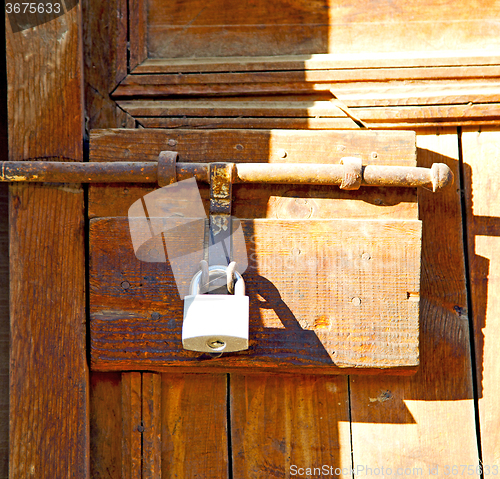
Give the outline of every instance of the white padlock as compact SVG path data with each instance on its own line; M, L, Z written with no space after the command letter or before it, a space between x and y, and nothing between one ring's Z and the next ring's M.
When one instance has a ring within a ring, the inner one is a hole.
M200 294L200 289L203 273L199 270L192 279L190 287L190 294L184 298L184 317L182 331L182 341L184 349L202 352L215 353L235 352L248 349L249 327L249 298L245 294L245 288L244 281L241 275L235 271L236 282L234 286L234 294ZM227 273L227 267L217 265L209 267L208 276L209 282L211 276L225 274Z

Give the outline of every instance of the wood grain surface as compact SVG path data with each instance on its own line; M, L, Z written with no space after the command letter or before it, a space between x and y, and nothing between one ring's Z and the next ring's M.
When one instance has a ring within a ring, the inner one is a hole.
M419 191L420 217L423 223L421 303L421 344L420 369L412 378L383 378L351 377L351 401L353 464L359 475L368 473L363 467L392 469L384 477L399 477L397 471L411 470L414 475L422 468L424 477L432 477L428 469L437 470L440 477L445 477L446 465L462 464L471 466L475 469L478 464L474 410L471 355L469 339L464 249L462 239L462 220L459 183L438 196L426 191ZM458 138L455 130L429 130L426 134L417 136L419 166L427 166L436 161L447 163L458 179L460 174L458 162ZM458 469L459 474L466 478L468 473Z
M271 3L261 0L237 3L213 2L208 6L203 0L175 1L165 3L160 0L148 0L148 41L149 57L156 58L276 55L334 53L385 52L399 52L484 49L492 51L498 48L498 26L496 22L499 12L499 6L486 0L478 0L472 9L468 3L459 4L447 2L435 3L429 9L429 3L422 0L401 5L359 0L343 5L333 1L323 0L308 2L296 0L281 0Z
M130 6L131 18L137 18L136 12L143 12L147 2L148 18L130 32L130 49L133 68L112 93L112 98L144 128L284 128L335 129L358 128L353 122L332 104L323 116L297 97L289 110L283 108L278 99L265 105L255 99L256 95L292 95L326 93L330 91L371 128L378 129L494 124L499 119L498 87L493 86L498 76L498 7L482 0L471 13L468 4L452 7L446 2L432 5L431 10L424 1L397 7L372 1L368 3L357 1L343 8L330 1L305 2L284 0L270 4L261 0L231 5L213 1L209 7L199 0L164 3L157 0L133 0ZM201 100L217 97L229 100L236 95L245 96L251 104L234 115L215 109L184 105L185 97ZM162 114L156 114L153 107L145 108L144 98L175 100L179 96L183 96L177 108L162 109ZM132 60L139 49L142 53L142 63Z
M9 233L8 218L8 184L0 185L0 479L8 479L9 443L9 248L8 237ZM0 149L6 143L7 136L7 132L5 127L5 143L0 136ZM5 148L5 154L7 154L7 148ZM4 131L0 131L1 136Z
M90 476L94 479L102 479L112 477L117 479L122 477L122 442L123 428L122 423L125 410L122 406L122 373L98 373L92 372L90 377Z
M128 0L128 20L129 70L132 71L147 58L147 15L148 6L146 1L142 0ZM122 42L120 47L124 47L124 42Z
M300 375L249 375L231 374L231 433L233 477L243 478L306 477L335 477L334 472L336 468L350 470L351 460L351 450L349 420L349 403L347 378ZM307 476L299 473L299 468L327 466L322 475Z
M297 147L291 146L291 132L242 131L238 129L359 129L338 105L328 102L330 91L372 128L420 129L418 162L421 167L436 161L449 163L457 178L463 174L472 307L468 312L459 186L438 196L425 192L418 193L423 245L420 320L420 370L410 378L276 374L158 374L151 372L92 372L90 411L85 351L83 193L79 185L18 185L10 187L11 354L10 361L10 477L188 477L227 478L291 477L292 466L390 467L395 478L398 468L422 468L422 476L447 477L445 465L478 465L477 433L480 437L485 475L499 464L496 348L498 300L496 159L499 131L466 129L459 140L456 130L426 129L430 126L499 125L498 90L499 6L488 0L462 3L418 1L403 3L355 0L344 6L330 1L224 2L137 0L82 2L83 22L78 7L46 24L14 34L7 25L9 96L10 159L82 160L83 123L88 128L145 127L151 131L117 130L92 132L91 154L103 162L122 159L155 160L161 150L179 151L183 161L226 159L281 162L284 150L289 161L312 162L317 155L335 163L343 156L361 156L363 161L415 163L409 133L358 132L360 140L343 132L311 131L293 134ZM240 186L234 187L234 215L287 222L312 218L321 223L336 218L417 224L416 192L407 190L333 193L320 188ZM102 226L108 217L125 217L129 205L152 190L143 186L89 187L89 215ZM122 279L106 298L127 307L127 297L145 289L121 288ZM148 282L148 266L136 269L138 284ZM474 352L469 343L469 319L474 320ZM476 430L473 397L477 397L480 430ZM213 95L233 95L225 104L214 102ZM295 300L295 291L281 278L283 290ZM317 56L334 52L346 57L335 59ZM111 255L111 237L101 241ZM460 143L463 156L462 173L458 165ZM272 310L263 308L263 317L271 318ZM144 311L147 300L135 297ZM235 129L213 133L208 128ZM478 384L474 395L473 366Z
M92 367L97 370L147 369L160 371L175 365L194 368L230 368L311 369L317 372L342 373L342 368L398 368L418 365L418 327L421 226L419 221L357 220L241 220L250 264L245 273L246 293L250 298L250 350L211 360L198 353L184 350L180 344L183 309L169 264L144 262L136 257L129 239L129 221L124 218L92 219L90 229L90 262L91 340ZM180 233L179 239L169 238L169 244L183 244L187 254L202 247L199 241L189 248L191 239ZM194 262L183 277L188 283L198 267ZM198 238L203 238L203 227Z
M162 442L161 419L161 375L153 373L142 373L142 425L144 429L142 437L142 479L156 479L161 477L161 456Z
M126 76L128 72L127 56L128 18L128 9L127 0L106 0L98 2L82 2L82 13L83 17L82 28L85 106L85 124L87 132L92 128L103 127L109 128L116 127L135 128L135 122L133 118L117 106L115 102L110 98L110 94Z
M84 216L83 189L77 185L22 185L10 186L10 308L11 330L10 385L10 478L35 477L45 478L68 477L89 477L89 462L88 375L86 357ZM78 6L58 18L34 28L13 33L7 23L7 59L9 115L9 160L42 159L82 161L83 124L80 10Z
M287 162L310 163L338 163L343 156L359 156L365 164L380 164L391 163L403 166L414 166L416 161L415 140L415 131L378 131L362 130L354 132L350 131L308 131L266 130L262 131L248 130L237 131L217 129L203 131L191 130L172 131L156 130L99 129L91 132L90 139L90 161L157 161L160 151L167 150L179 152L179 161L189 162L206 161L260 162L273 163ZM282 157L284 149L287 156Z
M339 129L359 129L359 125L349 117L345 111L345 107L341 108L333 102L323 101L265 101L251 100L243 101L213 100L204 102L193 100L162 101L148 100L117 101L117 103L143 126L147 128L174 128L195 129L231 128L248 129L254 128L269 129L285 128L290 129L334 130ZM451 90L446 91L446 86L440 86L446 93L437 97L431 95L428 90L423 92L414 92L417 96L412 97L412 92L403 90L396 95L378 95L377 91L364 93L362 99L350 99L349 95L335 94L349 107L348 112L361 120L371 129L411 129L427 127L434 123L446 126L473 124L477 123L486 124L496 121L500 115L500 104L497 97L498 90L484 90L485 94L481 99L481 92L476 87L458 94ZM256 93L279 93L278 89L270 84L261 90L255 89ZM239 94L253 89L252 86L240 85L235 92ZM152 95L167 94L156 87L151 90ZM297 91L297 85L291 85L286 92ZM377 99L372 101L364 100L371 93ZM207 91L198 91L196 95L211 94ZM326 85L323 90L328 92L333 85ZM134 91L135 95L142 95L146 92Z
M8 237L9 233L8 216L8 184L0 185L0 479L8 479L9 445L9 332L10 327L9 314L9 248ZM6 58L3 54L0 58L0 158L4 161L8 161L8 112ZM0 22L0 44L4 46L5 38L5 23Z
M340 118L300 118L296 119L284 118L260 118L256 117L242 118L228 118L224 117L212 118L161 118L137 117L136 120L141 128L162 128L174 130L187 129L197 129L201 130L217 128L232 129L298 129L323 130L344 130L351 129L359 132L359 126L350 117ZM389 110L383 109L380 112L384 118L377 118L377 112L371 112L374 121L364 118L359 118L373 130L404 129L417 129L433 127L484 126L494 126L498 124L498 110L496 104L492 104L491 112L488 105L478 105L476 111L481 112L483 116L479 113L467 118L468 106L461 106L451 109L454 114L447 116L445 109L435 108L428 110L420 108L408 108L400 113L404 119L400 122L398 109ZM356 113L355 109L352 113Z
M122 374L121 387L122 430L122 466L121 477L124 479L142 479L142 439L144 428L142 420L142 374L139 372L126 372Z
M477 389L482 453L485 475L500 465L500 432L498 426L500 417L497 399L500 388L498 379L500 371L497 356L497 340L500 328L498 319L500 310L499 294L500 282L500 264L498 259L500 228L499 184L500 170L498 163L498 154L500 143L500 131L496 129L482 131L467 129L462 134L462 139L465 195L466 201L466 218L471 287L472 317L474 321Z
M232 475L229 469L227 400L227 374L161 374L161 416L162 448L161 455L162 463L161 478L166 479L184 477L203 477L209 479L229 479Z
M489 51L482 48L475 50L448 50L400 52L399 51L389 52L333 53L313 53L309 55L272 55L260 57L252 56L239 56L231 57L217 56L211 57L169 58L148 58L134 69L133 74L158 73L186 73L231 72L311 70L349 69L392 68L402 68L406 67L419 68L462 66L462 67L496 65L500 64L500 58L497 51Z

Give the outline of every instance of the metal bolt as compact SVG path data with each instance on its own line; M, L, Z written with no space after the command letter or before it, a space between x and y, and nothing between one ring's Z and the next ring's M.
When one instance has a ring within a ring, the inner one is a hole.
M301 250L300 249L295 247L296 248L293 248L291 252L293 253L291 254L296 256L301 254Z
M130 283L128 281L124 281L121 283L121 287L126 290L130 288Z
M287 153L286 150L282 149L278 149L277 152L278 157L282 158L286 158L287 157Z
M137 428L137 430L138 432L143 433L145 429L143 425L139 425Z
M362 255L362 259L365 260L370 260L371 258L370 254L368 253L363 253Z
M154 320L159 320L160 318L160 314L158 312L154 312L151 314L151 318Z
M175 146L177 143L178 142L174 139L169 139L168 141L168 145L171 146Z
M244 146L240 144L238 144L234 147L239 151L242 151L244 148Z
M345 151L346 149L347 148L343 145L338 145L337 148L338 151L341 152Z
M371 155L372 159L374 159L378 158L378 156L377 152L372 152Z
M361 299L357 297L356 297L352 299L352 304L355 306L360 306L361 304Z

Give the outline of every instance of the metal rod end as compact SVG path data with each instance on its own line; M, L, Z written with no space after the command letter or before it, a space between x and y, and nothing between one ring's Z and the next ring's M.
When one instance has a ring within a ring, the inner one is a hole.
M362 181L362 161L360 158L352 157L344 157L339 161L344 167L343 177L342 181L340 185L340 189L349 190L357 190L360 188Z
M454 181L454 177L453 173L450 168L446 164L442 163L434 163L431 168L431 173L433 192L435 192L444 188L449 185L451 186Z

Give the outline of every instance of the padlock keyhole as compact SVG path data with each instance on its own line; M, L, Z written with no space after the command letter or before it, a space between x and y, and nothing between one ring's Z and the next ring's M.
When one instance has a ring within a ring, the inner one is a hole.
M207 341L207 346L215 351L221 351L226 348L226 344L223 340L219 339L211 339Z

